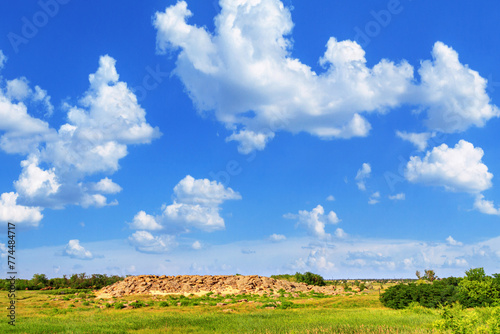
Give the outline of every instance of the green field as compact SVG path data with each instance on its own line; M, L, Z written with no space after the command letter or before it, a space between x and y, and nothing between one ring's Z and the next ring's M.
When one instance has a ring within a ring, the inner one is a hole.
M76 294L72 291L61 296L58 290L50 291L19 291L17 295L16 327L9 325L6 315L0 324L0 333L432 333L431 324L440 317L438 311L415 307L404 310L394 310L386 308L379 302L378 290L341 296L326 296L310 293L295 298L283 293L273 296L241 295L192 297L176 296L130 296L108 300L98 299L90 292ZM1 305L8 305L7 292L3 292L0 299ZM136 300L134 305L124 306ZM222 303L227 305L216 305Z

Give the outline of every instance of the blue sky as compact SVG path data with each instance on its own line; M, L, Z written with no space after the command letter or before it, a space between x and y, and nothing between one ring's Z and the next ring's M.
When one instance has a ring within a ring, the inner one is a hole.
M140 274L270 274L311 270L328 278L413 277L416 270L434 269L438 276L462 275L469 268L483 266L488 273L500 272L500 194L496 175L500 175L500 151L498 144L500 87L498 5L492 1L480 6L469 2L398 0L382 1L255 0L118 2L111 1L42 0L0 3L0 206L2 268L6 271L7 221L16 223L18 268L21 278L42 272L52 277L75 273Z

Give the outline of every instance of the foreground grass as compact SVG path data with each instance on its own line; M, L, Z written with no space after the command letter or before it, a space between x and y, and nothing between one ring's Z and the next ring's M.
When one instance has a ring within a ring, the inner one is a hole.
M295 299L283 293L272 296L208 296L203 298L174 296L164 296L155 298L148 296L130 296L109 301L96 299L92 294L61 296L32 291L19 291L18 296L16 327L9 326L5 316L0 325L0 333L431 333L431 324L439 317L437 312L419 308L404 310L392 310L383 307L378 300L378 293L328 297L312 294L304 294ZM135 309L122 309L123 305L136 300ZM1 305L7 305L7 294L3 293L0 299ZM237 302L242 299L248 300L243 302ZM223 302L227 305L216 305Z

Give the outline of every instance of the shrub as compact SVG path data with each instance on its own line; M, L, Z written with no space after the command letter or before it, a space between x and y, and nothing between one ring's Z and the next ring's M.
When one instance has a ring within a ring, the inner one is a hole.
M469 333L500 334L500 307L489 308L464 309L462 305L456 303L451 306L444 307L441 311L441 319L434 322L433 327L442 330L452 331L451 333L465 334Z
M492 277L486 275L483 268L477 268L466 271L466 275L463 280L460 281L459 286L459 300L462 305L466 307L490 306L500 302L500 283L498 278L498 274L496 274Z
M297 282L302 282L311 285L321 286L325 286L326 284L323 277L317 274L311 273L312 272L307 272L303 274L302 274L298 272L295 274L295 278Z
M123 303L115 303L114 306L115 309L121 309L125 307ZM105 305L108 307L107 305L109 305L110 308L111 306L111 304L109 304Z

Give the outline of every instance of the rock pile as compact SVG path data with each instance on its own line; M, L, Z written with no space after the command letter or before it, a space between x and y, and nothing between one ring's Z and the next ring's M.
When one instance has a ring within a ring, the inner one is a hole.
M295 294L299 292L308 292L314 290L315 292L333 295L342 292L337 290L332 286L327 286L321 287L308 285L304 283L300 283L292 282L254 275L248 276L219 275L215 276L182 275L178 276L170 276L142 275L140 276L129 276L124 280L103 288L96 293L97 297L103 298L120 297L125 295L144 294L160 295L175 294L181 294L188 295L190 294L201 295L211 292L222 295L233 294L254 294L275 293L282 289L287 293L291 294Z

